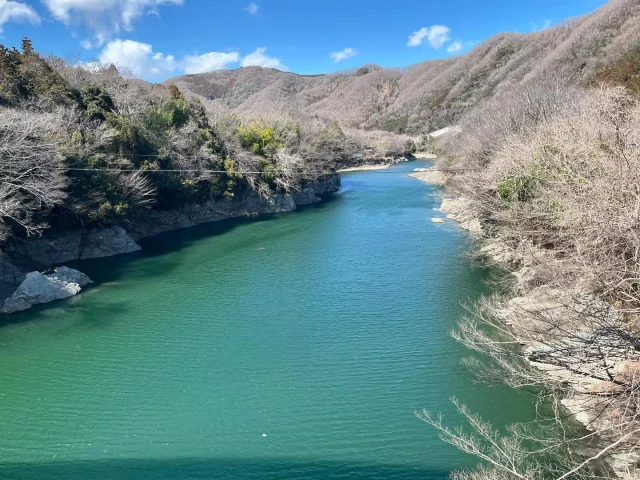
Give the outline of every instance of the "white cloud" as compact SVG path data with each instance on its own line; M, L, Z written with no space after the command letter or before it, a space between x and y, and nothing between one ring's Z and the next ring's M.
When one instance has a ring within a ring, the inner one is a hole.
M535 23L537 22L530 22L531 31L536 32L544 30L545 30L551 27L553 23L551 19L546 19L541 22Z
M158 79L183 72L187 74L196 74L230 67L240 63L242 67L251 66L258 66L276 68L287 71L288 67L281 63L281 59L267 56L265 47L259 48L250 54L241 59L238 52L210 52L199 55L188 55L179 60L172 55L154 51L152 45L131 40L123 40L117 39L106 44L96 60L92 62L82 62L78 65L89 70L95 70L111 64L137 77L145 79Z
M448 46L447 51L449 53L456 53L475 46L480 42L476 41L467 41L463 42L459 40L456 40Z
M250 15L254 15L258 12L259 8L259 6L255 3L250 3L244 10L250 14Z
M456 41L449 45L448 49L447 47L447 52L450 53L454 53L458 52L462 50L463 46L462 42L458 41Z
M285 71L289 70L286 65L282 64L279 58L270 57L265 54L266 50L266 47L262 47L257 49L252 53L246 56L242 60L241 65L242 67L253 66L259 66L269 68L273 68Z
M0 0L0 33L2 32L4 24L10 22L23 22L25 21L35 25L40 24L41 20L39 16L31 6L18 2L7 0Z
M181 63L186 74L194 74L207 72L220 69L226 68L232 64L238 63L239 59L239 56L237 52L224 53L218 52L210 52L205 54L186 56L184 60Z
M185 0L42 0L56 20L60 21L67 25L83 25L94 32L95 38L94 46L100 46L123 30L129 31L133 29L133 23L140 16L152 13L158 14L157 8L164 4L182 5Z
M407 46L412 47L416 47L421 45L426 38L433 48L438 49L451 40L450 39L449 35L451 31L449 27L441 25L434 25L430 27L424 27L410 35Z
M352 48L345 48L345 49L339 52L335 52L330 55L333 60L337 63L341 61L345 60L354 56L357 54L357 51Z
M105 65L113 64L120 69L124 68L138 77L145 78L156 78L174 72L178 66L174 56L161 53L155 53L151 45L130 40L114 40L105 46L98 59L100 64Z

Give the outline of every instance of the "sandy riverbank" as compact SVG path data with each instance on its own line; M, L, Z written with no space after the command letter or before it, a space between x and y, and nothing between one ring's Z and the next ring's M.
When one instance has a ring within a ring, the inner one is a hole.
M344 169L339 170L337 171L341 173L348 172L362 171L379 170L386 169L394 165L390 164L384 164L382 165L364 165L356 167L352 167Z
M434 154L426 152L416 152L413 156L418 159L423 159L432 160L438 158L436 154Z
M426 183L442 186L446 184L447 179L447 175L443 172L430 169L425 169L420 171L410 174L411 177L416 178Z

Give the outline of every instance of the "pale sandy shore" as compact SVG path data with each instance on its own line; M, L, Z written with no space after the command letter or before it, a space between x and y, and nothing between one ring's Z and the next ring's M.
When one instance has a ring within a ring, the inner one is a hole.
M416 178L426 183L443 186L446 185L447 179L446 173L439 171L428 169L409 174L410 177Z
M387 164L385 165L363 165L361 166L348 168L339 170L340 173L347 172L363 171L372 170L379 170L386 169L392 166L391 164Z
M432 153L422 152L416 152L414 155L415 158L420 159L434 159L438 158L438 156Z

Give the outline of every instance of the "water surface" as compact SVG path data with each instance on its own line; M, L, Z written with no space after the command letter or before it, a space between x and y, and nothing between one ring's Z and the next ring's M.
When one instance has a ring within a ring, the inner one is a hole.
M461 301L475 298L483 291L486 272L472 268L463 255L468 237L454 225L435 225L429 221L439 203L433 188L405 175L422 163L416 162L380 172L361 172L344 175L342 191L328 202L294 213L253 221L222 222L156 237L144 243L143 253L85 262L78 265L96 281L97 286L70 300L14 316L0 330L0 478L121 479L444 479L452 469L473 466L476 462L439 441L438 434L414 417L414 411L427 407L457 422L448 399L454 394L486 418L501 424L533 416L529 399L505 388L488 388L472 384L458 363L466 352L447 335L462 312Z

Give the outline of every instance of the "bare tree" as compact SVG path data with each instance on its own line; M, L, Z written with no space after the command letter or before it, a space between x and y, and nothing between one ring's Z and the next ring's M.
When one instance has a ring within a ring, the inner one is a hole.
M12 227L17 225L28 235L36 234L47 226L41 215L47 209L59 202L65 197L63 189L65 184L60 162L57 156L53 135L62 122L60 113L39 113L1 108L0 113L0 214L3 220L0 224L0 236L5 238L12 232Z

